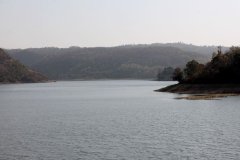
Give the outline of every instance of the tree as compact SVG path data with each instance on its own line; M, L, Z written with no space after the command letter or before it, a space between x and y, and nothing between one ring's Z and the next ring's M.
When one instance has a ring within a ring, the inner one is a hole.
M184 70L185 81L186 80L189 82L194 82L202 72L204 68L204 65L203 64L199 64L197 61L193 60L189 62L188 62L185 69Z
M173 80L176 81L177 81L181 83L183 80L183 73L181 69L180 68L176 68L173 73Z

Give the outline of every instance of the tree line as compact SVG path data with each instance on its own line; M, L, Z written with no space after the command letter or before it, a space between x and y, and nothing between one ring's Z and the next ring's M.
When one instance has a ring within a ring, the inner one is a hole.
M204 84L223 83L240 83L240 47L232 47L227 51L223 54L221 47L218 47L218 51L214 53L213 54L211 61L205 64L200 63L195 60L189 61L184 69L178 68L175 69L173 73L173 80L179 81L181 83L199 84L204 83Z

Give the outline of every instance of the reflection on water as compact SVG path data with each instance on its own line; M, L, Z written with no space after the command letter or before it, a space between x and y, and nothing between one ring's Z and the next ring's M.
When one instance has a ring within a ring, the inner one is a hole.
M230 97L219 100L201 101L178 100L174 99L177 95L165 93L152 92L154 90L173 83L171 82L139 81L133 80L117 81L96 81L62 82L38 84L28 84L0 85L0 159L115 159L225 159L240 159L240 97Z

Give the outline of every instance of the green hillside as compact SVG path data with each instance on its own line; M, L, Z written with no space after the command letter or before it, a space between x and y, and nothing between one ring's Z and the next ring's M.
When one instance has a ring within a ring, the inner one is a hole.
M11 57L7 55L3 49L0 49L0 83L25 83L42 82L47 81L47 78L44 76L40 74L29 69L22 64L16 60L12 59Z

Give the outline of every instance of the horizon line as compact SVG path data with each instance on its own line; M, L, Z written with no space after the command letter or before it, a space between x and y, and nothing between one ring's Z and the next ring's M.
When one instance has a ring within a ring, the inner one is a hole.
M7 50L17 50L34 49L51 48L65 49L70 48L112 48L128 46L142 46L147 45L145 46L152 45L166 45L177 44L190 45L198 47L215 47L222 46L220 47L230 48L232 46L239 46L237 45L226 46L224 45L200 45L191 43L179 42L167 42L163 43L159 42L154 42L156 43L135 43L123 44L108 46L87 46L83 47L76 45L70 45L67 47L48 46L36 47L17 48L8 48L0 47L1 48Z

